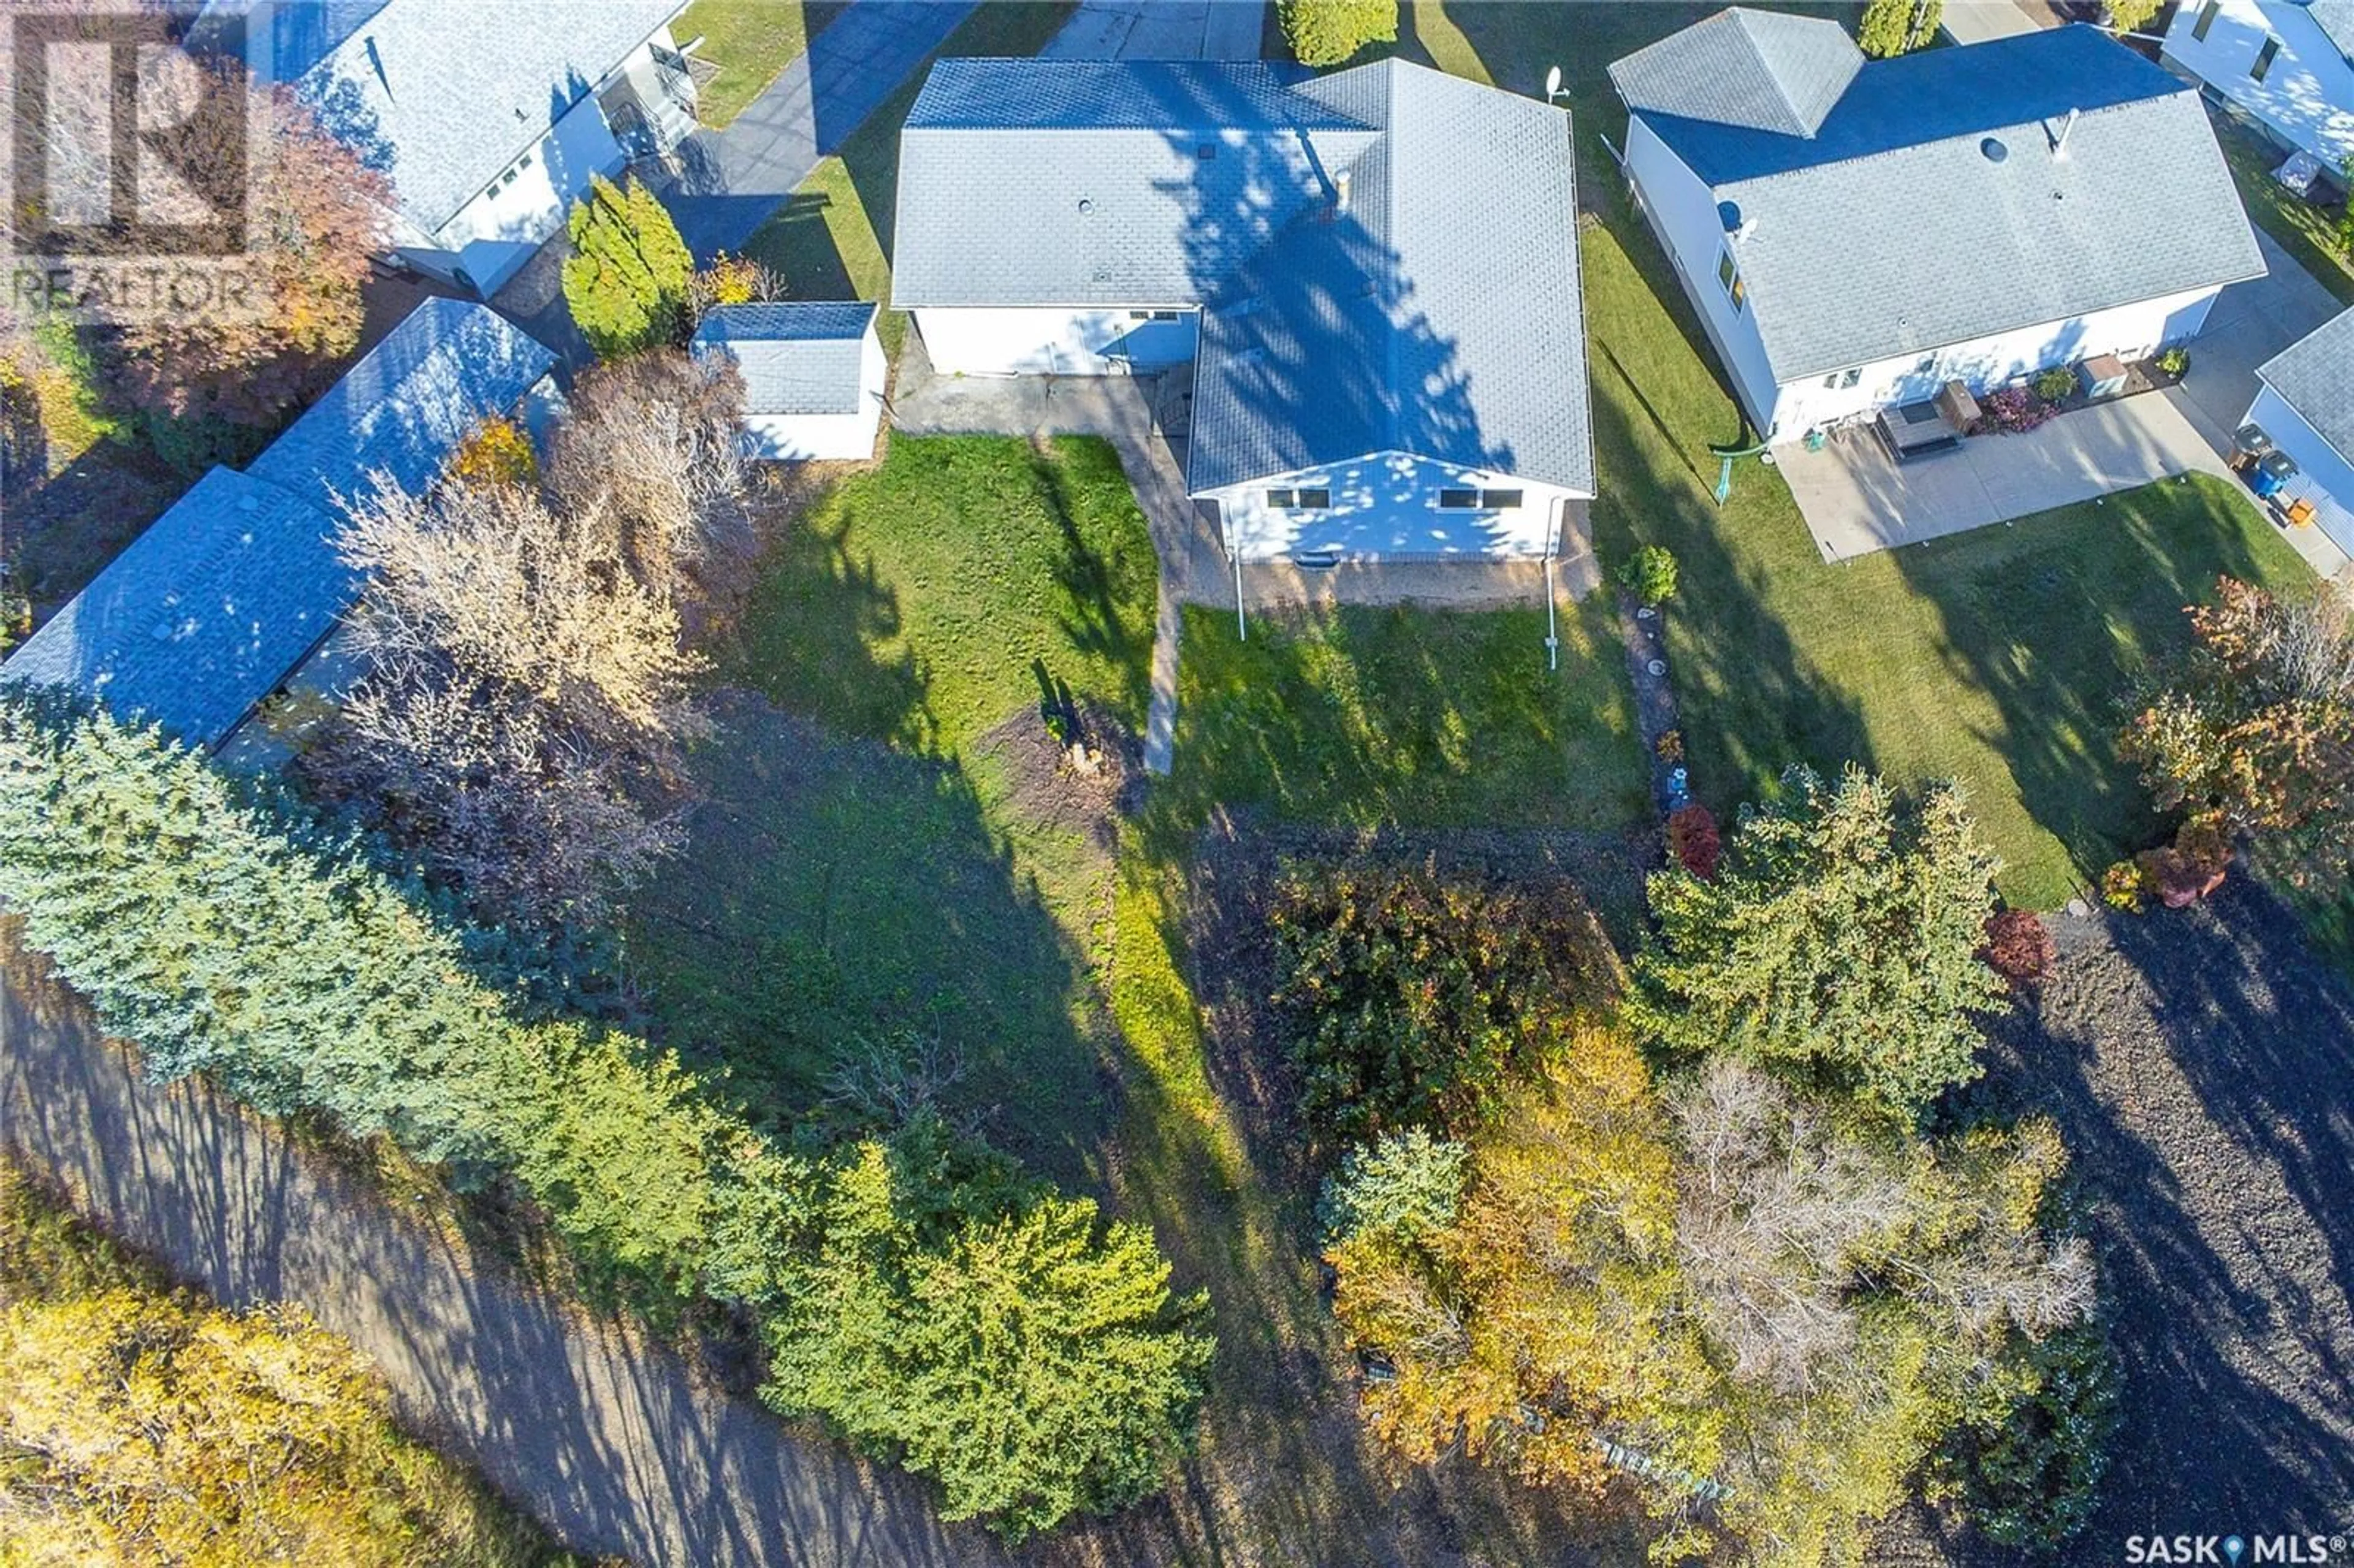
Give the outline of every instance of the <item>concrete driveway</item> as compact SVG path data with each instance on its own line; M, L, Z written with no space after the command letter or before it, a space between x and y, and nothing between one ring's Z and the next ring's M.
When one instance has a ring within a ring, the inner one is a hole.
M2267 276L2226 289L2216 302L2204 332L2190 345L2191 364L2180 387L2186 414L2215 450L2226 452L2258 388L2256 367L2337 315L2345 307L2267 235L2256 232L2268 270Z
M2227 465L2165 393L2146 393L2061 416L2030 432L1974 437L1955 450L1898 464L1868 429L1837 431L1820 452L1794 445L1776 449L1778 464L1826 561L1835 561L2009 520L2194 471L2229 477Z
M1179 59L1247 60L1259 58L1264 0L1084 0L1076 15L1040 54L1042 58L1078 59Z
M725 129L697 131L677 152L680 173L662 192L681 233L700 263L723 249L736 250L810 174L819 160L838 147L972 11L977 0L857 0L811 37L807 50Z

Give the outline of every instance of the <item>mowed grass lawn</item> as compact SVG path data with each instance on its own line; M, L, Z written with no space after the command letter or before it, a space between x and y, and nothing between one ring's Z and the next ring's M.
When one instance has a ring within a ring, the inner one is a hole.
M1766 791L1787 765L1862 763L1903 782L1952 777L1967 785L1984 830L2007 863L1998 885L2015 905L2052 907L2158 831L2132 770L2116 760L2113 742L2130 679L2188 634L2182 607L2210 595L2219 572L2283 587L2310 581L2309 570L2232 485L2199 476L1837 566L1822 563L1784 482L1771 471L1748 464L1721 510L1708 494L1716 471L1706 447L1741 435L1742 418L1700 349L1665 258L1624 199L1614 196L1606 222L1588 223L1584 251L1603 493L1596 525L1606 560L1646 541L1675 550L1684 582L1667 622L1693 779L1701 796L1723 810Z
M2264 138L2211 106L2209 114L2248 216L2340 301L2354 304L2354 263L2338 239L2338 228L2344 207L2326 208L2296 195L2271 176L2287 155Z
M806 52L808 40L844 8L844 0L694 0L673 23L673 36L683 44L700 37L705 41L697 56L718 69L698 92L698 117L706 126L724 127L738 116L788 65Z

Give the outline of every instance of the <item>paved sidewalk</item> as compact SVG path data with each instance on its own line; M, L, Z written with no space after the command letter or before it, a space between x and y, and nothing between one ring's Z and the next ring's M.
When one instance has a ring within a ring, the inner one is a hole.
M1248 60L1259 58L1265 0L1083 0L1076 14L1040 54L1042 58L1084 59L1178 59Z
M1795 443L1776 448L1774 454L1825 560L1840 560L2010 520L2195 471L2231 479L2227 466L2165 394L2146 393L2062 415L2030 432L1971 437L1955 450L1898 464L1869 428L1836 431L1820 452Z
M811 38L808 49L727 127L697 131L678 151L681 172L662 194L698 262L722 249L737 249L828 154L832 154L976 7L976 0L857 0Z

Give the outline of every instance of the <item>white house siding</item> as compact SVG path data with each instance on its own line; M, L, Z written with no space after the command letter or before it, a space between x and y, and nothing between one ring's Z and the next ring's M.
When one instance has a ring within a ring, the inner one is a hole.
M1405 453L1390 451L1198 493L1219 503L1226 546L1235 557L1248 562L1332 554L1365 560L1541 558L1555 547L1562 503L1589 498L1570 491L1491 471L1467 469ZM1521 505L1508 510L1440 509L1439 492L1446 488L1521 491ZM1332 505L1312 510L1274 508L1267 503L1269 490L1329 489Z
M2300 5L2279 0L2223 0L2204 40L2193 37L2204 0L2182 0L2166 34L2162 58L2179 73L2203 82L2270 131L2280 143L2311 152L2334 175L2354 149L2354 69ZM2261 83L2249 74L2268 36L2283 45Z
M1197 312L1180 308L1175 321L1141 319L1129 308L1054 308L933 307L915 310L915 320L935 370L949 375L1000 376L1023 374L1102 375L1168 367L1192 360L1199 334Z
M1716 270L1726 238L1713 193L1637 115L1629 119L1625 166L1643 212L1672 260L1750 418L1761 431L1772 427L1776 387L1762 340L1745 308L1736 312L1719 281Z
M1846 387L1844 370L1792 382L1778 388L1773 419L1779 440L1796 439L1810 429L1861 415L1887 405L1928 398L1947 381L1959 379L1981 394L2045 369L2106 354L2127 359L2145 357L2159 347L2185 341L2198 334L2220 290L2205 288L1978 339L1935 351L1894 357L1859 367L1857 385ZM1841 384L1825 387L1827 377Z
M2287 499L2310 499L2316 505L2317 524L2341 549L2354 555L2354 467L2268 386L2263 386L2249 411L2248 420L2261 426L2298 465L2300 474L2285 488Z

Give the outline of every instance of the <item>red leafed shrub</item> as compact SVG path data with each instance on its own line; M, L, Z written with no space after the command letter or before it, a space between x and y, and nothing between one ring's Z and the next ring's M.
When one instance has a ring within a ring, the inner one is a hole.
M1685 869L1704 881L1713 879L1722 853L1721 835L1712 813L1704 806L1695 803L1674 811L1668 820L1667 832L1670 853Z
M2048 972L2057 955L2053 938L2039 915L2030 910L2004 910L1990 916L1986 923L1987 941L1980 954L1988 966L2013 982L2040 979Z
M2170 846L2142 853L2137 859L2157 892L2158 899L2164 907L2177 909L2190 906L2213 893L2225 880L2225 867L2188 854Z
M2028 387L2015 387L1994 391L1979 400L1982 414L1996 430L2017 433L2033 429L2052 417L2058 410Z

